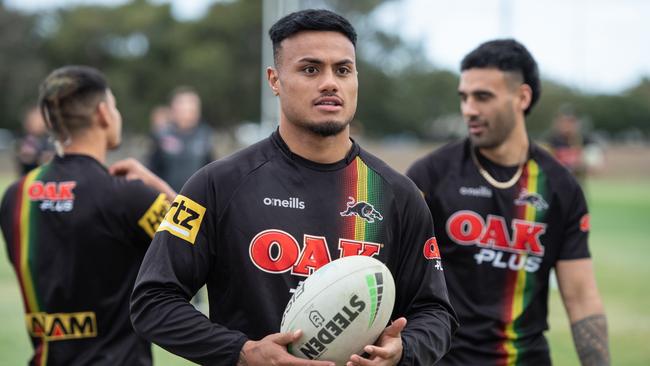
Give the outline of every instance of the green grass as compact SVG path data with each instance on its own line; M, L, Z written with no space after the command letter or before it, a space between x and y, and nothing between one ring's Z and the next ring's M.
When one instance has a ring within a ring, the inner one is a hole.
M588 188L592 227L590 243L600 290L604 300L609 320L609 331L613 364L630 366L639 365L650 365L650 348L647 343L650 338L650 296L647 283L650 279L650 239L650 181L626 182L610 180L590 181ZM22 303L15 277L6 257L6 251L3 244L0 256L0 316L4 323L0 331L0 365L25 365L31 351L23 322ZM567 320L558 292L552 289L550 299L550 330L547 335L550 341L554 365L578 365ZM154 351L154 360L156 365L189 365L193 364L176 357L156 347ZM0 192L4 192L9 179L0 177Z
M630 366L635 365L650 365L650 349L647 344L650 334L650 296L647 283L650 278L650 266L647 261L650 256L650 181L626 182L607 180L589 182L587 192L590 205L591 221L590 246L594 262L599 289L604 301L608 317L610 344L613 364ZM550 341L554 365L578 365L567 320L558 291L552 291L549 318L550 330L547 335Z

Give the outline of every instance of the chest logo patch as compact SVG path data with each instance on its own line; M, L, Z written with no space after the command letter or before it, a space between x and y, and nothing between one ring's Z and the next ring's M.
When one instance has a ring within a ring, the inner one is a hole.
M363 201L356 201L353 197L349 197L346 210L339 213L342 217L352 216L356 216L365 220L369 223L373 223L377 220L383 220L383 216L371 204Z
M523 206L528 204L534 207L538 210L544 210L548 209L548 204L540 194L536 193L531 193L526 190L522 190L519 195L519 197L513 202L517 205Z
M206 208L187 197L179 194L174 200L164 219L160 224L157 231L166 231L173 235L194 245Z
M454 213L447 221L446 226L447 234L455 243L468 246L475 245L479 247L496 249L515 253L526 254L543 257L545 249L541 241L541 237L546 231L546 224L542 223L517 219L512 219L509 231L504 217L493 215L488 215L486 220L476 212L465 210Z
M265 272L276 274L287 272L297 276L307 277L321 267L333 260L326 238L322 236L304 234L302 248L293 235L278 229L269 229L258 233L251 241L249 248L249 255L252 262L257 268ZM338 258L343 257L360 255L372 257L378 255L383 245L379 243L365 242L348 239L339 238L338 247Z

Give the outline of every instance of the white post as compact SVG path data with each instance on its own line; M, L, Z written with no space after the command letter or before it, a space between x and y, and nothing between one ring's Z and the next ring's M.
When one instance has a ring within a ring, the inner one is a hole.
M268 33L269 28L278 20L285 15L300 9L300 0L263 0L262 18L262 64L261 87L261 116L260 127L261 133L265 133L275 128L279 121L279 105L277 99L273 94L268 86L266 74L266 68L273 65L273 59L272 44L269 38Z

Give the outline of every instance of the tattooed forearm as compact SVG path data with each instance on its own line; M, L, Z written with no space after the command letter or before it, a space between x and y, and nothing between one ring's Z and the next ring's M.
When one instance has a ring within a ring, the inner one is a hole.
M583 366L606 366L610 365L610 359L608 343L608 339L606 318L604 314L595 314L577 321L571 325L574 342L580 361Z
M248 364L244 350L241 350L237 364L237 366L247 366Z

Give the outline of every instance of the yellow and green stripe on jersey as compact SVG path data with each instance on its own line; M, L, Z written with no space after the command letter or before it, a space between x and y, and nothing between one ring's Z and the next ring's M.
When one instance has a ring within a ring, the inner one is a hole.
M537 283L536 273L528 273L523 265L517 270L507 271L503 296L504 300L503 304L502 317L505 325L503 331L504 340L500 347L500 353L504 355L499 365L508 366L520 364L520 355L527 350L521 343L522 316L529 304L536 289ZM527 195L540 195L546 202L547 182L546 176L535 161L531 159L526 164L515 191L516 196L525 191ZM514 206L515 218L531 222L545 222L546 208L536 206L532 204L518 204ZM520 263L524 261L529 254L521 253ZM517 196L512 198L517 201Z
M39 254L38 241L38 201L34 201L30 198L29 189L34 182L39 180L49 169L49 165L45 165L31 171L19 182L16 194L13 222L15 236L13 238L11 260L18 279L23 299L27 322L30 318L30 314L36 314L44 311L39 294L36 281L38 277L37 259ZM37 365L45 365L47 361L48 343L43 334L44 329L34 329L31 334L35 343L35 352L33 362ZM28 329L32 328L28 324Z
M377 243L380 239L382 217L385 207L384 187L385 182L379 174L368 167L358 155L344 170L344 181L341 199L341 207L348 209L341 213L343 220L341 231L341 237L362 242L370 242Z

